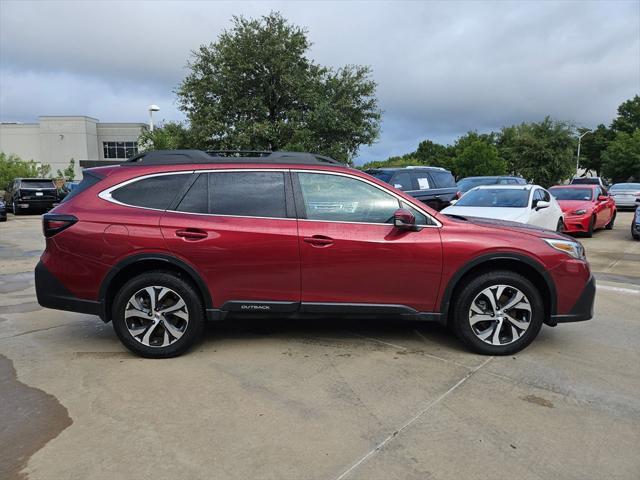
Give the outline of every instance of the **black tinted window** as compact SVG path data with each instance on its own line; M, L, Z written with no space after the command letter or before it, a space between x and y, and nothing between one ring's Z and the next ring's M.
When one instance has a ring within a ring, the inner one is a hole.
M177 210L180 211L194 213L208 213L208 202L209 198L208 189L209 185L208 174L204 173L199 175L194 183L178 205Z
M444 171L440 171L434 170L430 172L431 176L435 183L435 188L444 188L455 187L456 185L455 181L451 173Z
M50 180L35 180L25 179L21 181L20 188L27 189L55 189L55 184Z
M162 209L168 208L170 204L187 179L190 178L190 174L172 174L170 175L160 175L136 181L117 189L111 193L112 198L122 203L129 205L149 208Z
M393 177L392 181L390 182L394 187L404 191L408 190L412 190L412 184L411 177L409 172L397 172Z
M210 213L215 214L239 216L252 216L286 218L286 208L284 174L280 172L221 172L209 174Z
M97 183L103 178L85 171L83 174L83 178L81 182L66 195L62 201L65 202L76 196Z

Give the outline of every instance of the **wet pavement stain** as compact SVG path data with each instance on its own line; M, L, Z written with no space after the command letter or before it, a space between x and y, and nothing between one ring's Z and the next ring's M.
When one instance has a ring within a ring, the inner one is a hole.
M72 423L67 410L55 397L39 389L31 387L19 381L12 363L8 358L0 355L0 478L9 480L18 479L25 479L26 475L20 473L25 467L30 457L58 435Z
M26 313L40 310L43 308L36 302L29 302L13 305L0 306L0 314Z
M521 398L522 400L538 405L549 408L554 408L554 404L550 401L544 398L533 395L528 395Z

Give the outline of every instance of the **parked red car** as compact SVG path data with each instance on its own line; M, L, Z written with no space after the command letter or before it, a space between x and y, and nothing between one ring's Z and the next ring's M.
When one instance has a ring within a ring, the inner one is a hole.
M564 233L581 233L590 238L595 230L605 228L609 230L613 228L617 212L615 202L603 188L597 185L577 184L550 187L549 191L558 201L564 213Z
M470 350L499 356L521 350L535 338L543 323L554 326L558 323L591 319L596 286L580 243L562 234L519 224L440 214L403 192L371 176L322 156L288 152L259 153L250 158L228 158L222 152L161 151L142 154L121 165L85 170L83 181L56 209L42 218L46 247L35 272L37 298L41 306L99 315L104 322L112 321L117 335L128 349L146 357L166 357L181 354L201 336L205 321L240 315L294 317L352 315L434 321L451 325Z

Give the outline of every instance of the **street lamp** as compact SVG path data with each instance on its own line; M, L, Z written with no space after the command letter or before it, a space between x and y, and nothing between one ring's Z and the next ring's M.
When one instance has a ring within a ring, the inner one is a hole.
M592 133L592 130L587 130L580 135L579 134L578 141L577 153L576 170L576 177L578 176L579 168L580 151L581 147L581 140L586 134L591 133Z
M148 107L149 115L149 130L153 132L154 127L153 120L153 112L156 112L160 110L160 109L157 105L153 104Z

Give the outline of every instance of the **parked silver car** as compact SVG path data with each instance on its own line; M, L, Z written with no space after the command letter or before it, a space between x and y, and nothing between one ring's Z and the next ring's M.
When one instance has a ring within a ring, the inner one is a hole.
M610 195L614 200L618 208L636 208L636 199L640 197L640 183L617 183L612 185L609 191Z

